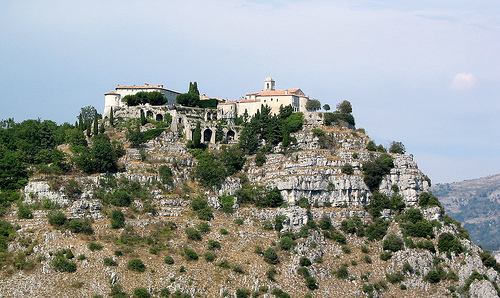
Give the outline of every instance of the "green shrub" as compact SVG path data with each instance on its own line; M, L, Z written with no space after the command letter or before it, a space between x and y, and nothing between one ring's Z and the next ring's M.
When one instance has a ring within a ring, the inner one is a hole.
M81 254L76 258L79 260L85 260L86 258L87 257L83 254Z
M226 213L233 213L234 211L233 207L234 203L234 197L228 195L226 196L219 197L221 206L221 211L225 212Z
M207 249L212 250L220 249L221 247L220 242L210 239L208 240Z
M88 247L91 251L101 250L104 247L100 244L95 242L89 242Z
M55 270L59 272L75 272L76 270L76 265L75 263L70 261L66 258L62 256L55 256L51 263L54 269Z
M403 266L402 271L404 273L413 273L414 271L413 267L407 262L405 262Z
M336 271L335 275L339 278L343 279L347 279L349 276L348 269L347 271L348 266L344 264L339 267L340 268Z
M164 258L165 263L170 265L174 264L174 260L172 256L168 255Z
M442 207L437 197L427 192L423 192L419 197L419 199L418 204L422 207L426 208L435 206L439 207L443 208Z
M127 269L138 272L144 272L146 268L145 264L143 263L141 259L131 259L127 264Z
M303 267L299 267L297 270L297 273L305 278L305 277L309 277L310 275L310 274L307 268Z
M262 152L260 151L256 153L255 160L255 164L260 167L264 165L265 164L267 160L266 155Z
M121 228L125 226L125 216L121 210L115 209L116 210L111 210L110 216L111 218L111 228L113 229L117 229Z
M246 289L237 289L236 292L236 297L239 298L248 298L250 296L251 292L250 290Z
M166 165L163 165L158 168L158 172L160 180L163 184L171 185L173 182L173 175L172 171L170 167Z
M273 289L272 293L275 297L280 298L290 298L291 296L289 294L278 288L274 288L276 289Z
M379 218L376 218L374 222L366 227L366 231L365 232L368 239L368 240L373 241L380 240L385 236L390 223Z
M198 255L194 250L184 247L183 252L184 250L184 255L186 260L190 261L191 260L198 260Z
M266 194L258 200L255 204L258 207L270 207L272 208L281 206L283 202L283 198L280 191L275 187L274 189L268 190L267 194Z
M302 266L307 267L311 265L312 263L309 258L308 258L304 256L300 258L299 262L300 266Z
M352 165L348 163L345 164L345 165L341 167L341 172L347 175L351 175L354 174L354 169Z
M328 217L324 217L326 216L322 217L318 223L318 225L322 230L326 230L330 229L331 225L331 219Z
M185 232L188 237L188 239L199 241L202 239L201 233L198 230L191 227L187 227L185 230Z
M364 262L368 264L371 264L372 262L372 260L369 255L365 255L363 258Z
M130 194L124 189L118 189L113 193L113 197L111 200L111 204L112 204L119 207L128 207L130 206L132 202L132 198Z
M220 229L220 234L224 235L228 235L230 233L225 229Z
M383 243L383 249L385 250L389 250L393 252L395 252L404 249L404 243L402 239L396 235L392 234L387 236Z
M151 297L151 296L146 288L135 288L134 291L134 298L147 298Z
M274 281L275 281L275 277L277 273L276 269L273 267L271 268L266 271L266 275L269 280Z
M60 211L52 211L47 214L49 224L50 224L54 226L62 226L67 220L67 216L66 218L65 214Z
M342 248L343 251L347 254L351 253L351 251L347 245L343 245Z
M428 240L425 240L417 242L416 246L419 248L429 250L430 252L435 253L436 251L433 242Z
M211 262L214 261L215 257L215 254L212 252L209 251L204 253L204 257L207 262Z
M297 206L304 208L308 210L310 210L311 206L307 198L303 197L299 199L296 203Z
M362 171L364 175L364 182L372 192L378 188L384 176L389 175L390 171L394 166L392 157L388 154L382 154L374 160L376 161L369 161L363 164Z
M239 217L235 219L234 218L234 223L238 225L243 225L244 223L244 218Z
M82 233L90 235L94 233L91 223L87 220L81 221L83 220L78 219L74 219L69 222L69 227L72 232L77 233Z
M205 222L202 222L197 225L198 230L202 233L209 233L210 231L210 226L209 224Z
M293 239L287 236L285 236L281 238L279 245L280 249L285 250L289 250L295 247L297 244Z
M387 273L386 276L387 279L390 283L395 284L393 283L398 283L402 281L404 281L404 275L403 273L398 271L392 274Z
M315 278L309 276L305 278L306 285L310 290L314 290L318 288Z
M171 294L169 289L168 288L164 288L160 290L160 297L162 297L166 298L170 297Z
M447 233L441 233L438 239L438 249L441 253L444 252L454 252L459 253L463 252L463 248L459 240L453 234L445 232Z
M361 251L364 253L369 253L369 250L366 245L362 245L361 247Z
M275 250L271 247L264 252L264 261L270 264L278 264L279 262L279 258Z
M20 203L18 205L18 213L17 215L19 219L29 219L33 218L33 214L30 208L27 205Z
M117 262L112 258L108 257L105 257L103 260L104 265L109 266L118 266Z
M392 253L390 252L382 252L384 253L380 254L380 258L385 261L389 260L392 256Z

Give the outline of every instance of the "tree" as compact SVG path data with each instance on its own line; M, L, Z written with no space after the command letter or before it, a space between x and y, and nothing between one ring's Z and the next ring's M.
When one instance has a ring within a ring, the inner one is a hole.
M393 141L390 146L389 151L391 153L405 154L406 150L405 151L405 147L402 142L399 142Z
M10 150L4 149L0 145L0 190L13 190L18 189L22 187L27 184L28 180L28 174L25 166L21 161L18 153Z
M279 262L279 258L275 250L271 247L264 252L264 261L270 264L278 264Z
M323 109L326 111L329 111L331 109L329 105L328 104L324 104L326 105L323 105Z
M201 142L201 127L200 122L197 122L196 127L193 133L192 142L192 147L195 148L200 148Z
M316 111L320 109L321 109L321 103L317 100L314 99L307 101L306 105L306 109L309 111Z
M140 112L140 121L141 125L145 125L147 122L147 120L144 113L144 110L141 109Z
M111 127L114 127L114 114L112 106L110 110L109 123Z
M351 114L352 112L352 107L350 102L346 100L345 100L336 105L337 110L342 114Z

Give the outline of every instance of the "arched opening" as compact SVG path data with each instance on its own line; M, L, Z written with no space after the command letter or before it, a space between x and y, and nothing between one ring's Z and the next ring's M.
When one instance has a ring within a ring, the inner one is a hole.
M229 130L227 133L227 140L229 141L233 141L235 136L235 132L233 130Z
M163 121L163 115L161 114L157 114L156 117L156 121Z
M212 131L211 129L207 129L204 131L203 138L204 142L210 142L212 135Z
M206 113L206 118L205 116L206 120L206 121L210 121L211 119L211 114L210 113Z
M213 121L217 120L217 113L213 113L212 116L212 120L215 120Z
M153 112L149 111L146 112L146 117L151 118L153 117Z

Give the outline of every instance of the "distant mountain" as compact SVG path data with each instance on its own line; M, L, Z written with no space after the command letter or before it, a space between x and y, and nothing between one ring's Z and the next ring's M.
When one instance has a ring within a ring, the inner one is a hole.
M453 183L439 184L432 186L431 190L440 200L444 207L447 213L457 220L463 223L464 227L468 229L472 240L476 243L482 245L484 249L493 250L500 250L500 174L486 177Z

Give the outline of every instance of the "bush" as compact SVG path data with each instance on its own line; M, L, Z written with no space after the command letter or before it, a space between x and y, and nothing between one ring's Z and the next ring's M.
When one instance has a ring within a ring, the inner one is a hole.
M70 230L75 233L82 233L87 234L89 235L94 233L91 223L87 220L81 221L83 220L78 219L74 219L70 221L69 226Z
M260 167L261 166L262 166L266 163L267 159L265 154L262 152L260 151L256 153L255 160L255 164Z
M202 222L197 225L198 230L202 233L209 233L210 231L210 226L209 224L205 222Z
M347 279L349 276L348 269L347 271L348 266L344 264L342 265L341 265L339 269L336 271L335 275L339 278L343 279Z
M198 254L193 250L185 247L183 250L184 251L184 255L186 259L186 260L190 261L191 260L198 260Z
M385 261L389 260L392 256L392 253L390 252L382 252L384 253L380 254L380 258Z
M233 207L234 203L234 197L228 195L226 196L219 197L221 206L221 211L225 212L226 213L233 213L234 211Z
M244 218L238 217L233 221L233 222L238 225L240 225L240 226L244 224Z
M394 167L393 160L391 156L387 154L382 154L374 160L376 161L369 161L363 164L362 171L364 175L364 182L372 192L378 188L384 176L390 173L390 170Z
M325 217L320 218L322 219L318 222L318 226L323 230L329 230L332 225L331 224L331 219L328 217L323 216Z
M383 249L385 250L389 250L393 252L395 252L404 249L404 244L403 240L399 237L393 234L387 236L386 240L384 240L383 245Z
M364 262L368 264L371 264L372 262L372 260L369 255L365 255L363 258Z
M438 248L440 252L453 252L460 253L464 250L459 240L453 234L445 232L447 233L441 233L438 239Z
M211 262L214 261L215 257L215 254L212 252L209 251L204 253L204 257L207 262Z
M396 283L403 281L404 281L404 277L403 273L398 271L392 274L387 273L386 276L387 280L391 283L393 284Z
M101 250L104 247L100 244L95 242L89 242L88 247L91 251Z
M345 174L350 175L354 174L354 169L352 165L348 163L346 163L343 167L342 165L341 172Z
M318 288L317 283L316 285L316 281L312 276L311 278L310 276L305 278L306 285L310 290L314 290Z
M62 226L67 220L67 216L66 218L65 214L60 211L52 211L47 214L49 224L50 224L54 226Z
M125 226L125 216L121 210L120 210L114 209L116 210L111 210L110 216L111 218L111 228L113 229L117 229L121 228Z
M143 263L141 259L131 259L127 264L127 269L138 272L144 272L146 268L145 264Z
M266 275L271 281L275 281L275 277L277 273L276 269L273 267L268 270L267 269Z
M311 265L312 263L309 258L308 258L304 256L305 257L301 257L299 261L300 266L302 266L307 267Z
M128 207L130 206L132 202L132 198L130 194L124 189L118 189L113 193L113 197L111 200L111 204L112 204L119 207Z
M134 298L147 298L151 297L147 289L143 288L135 288L134 291Z
M305 277L309 277L310 275L310 274L307 268L303 267L299 267L297 270L297 273L305 278Z
M76 265L75 263L70 261L66 258L63 256L55 256L51 263L54 269L55 270L59 272L75 272L76 270Z
M220 249L221 248L220 243L220 242L210 239L208 241L207 249L212 250Z
M159 177L161 182L164 184L171 185L173 182L173 175L172 171L170 167L166 165L163 165L159 167L158 172Z
M250 290L246 289L237 289L236 292L236 297L239 298L248 298L250 296L251 292Z
M118 266L117 262L112 258L108 257L105 257L103 260L104 265L109 266Z
M228 235L230 233L225 229L220 229L220 234L224 235Z
M310 210L311 206L307 198L303 197L299 199L296 203L297 206L304 208L308 210Z
M436 251L433 242L428 240L425 240L417 242L416 246L419 248L429 250L430 252L435 253Z
M280 242L279 245L280 249L285 250L289 250L296 246L297 244L293 239L287 236L283 236L285 237L282 237Z
M30 208L24 204L20 203L18 205L18 213L17 215L19 219L29 219L33 218L33 214Z
M197 211L198 218L202 220L210 221L214 217L213 214L212 209L211 211L210 207L206 207L206 208L201 209Z
M427 192L423 192L419 197L419 199L418 204L422 207L426 208L435 206L442 207L437 197Z
M278 264L279 262L279 258L275 250L271 247L264 252L264 261L270 264Z
M165 263L170 265L174 264L174 260L172 256L168 255L164 258Z
M261 198L254 204L258 207L272 207L270 208L276 207L280 207L283 202L283 198L280 191L275 187L275 188L271 190L265 195Z
M375 221L367 226L365 232L368 239L368 240L372 241L381 240L386 234L388 227L390 223L379 218L376 218Z

